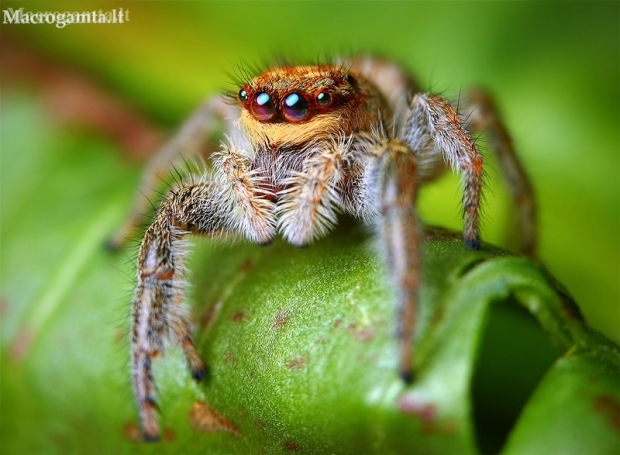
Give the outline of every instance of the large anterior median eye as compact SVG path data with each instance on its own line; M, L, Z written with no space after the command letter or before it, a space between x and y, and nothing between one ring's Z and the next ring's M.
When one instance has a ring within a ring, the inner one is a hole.
M304 120L309 115L309 106L307 101L303 95L296 93L290 93L283 99L281 109L282 113L286 119L292 122L296 122Z
M267 120L271 119L275 112L275 106L272 98L269 94L265 92L261 92L256 95L252 102L252 111L255 116L260 120Z

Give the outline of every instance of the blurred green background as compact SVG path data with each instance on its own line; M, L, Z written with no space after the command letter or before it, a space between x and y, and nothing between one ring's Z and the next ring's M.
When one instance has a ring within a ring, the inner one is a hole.
M415 74L423 86L454 99L471 85L486 87L493 93L536 190L540 216L540 258L554 275L569 288L591 325L620 342L620 285L619 2L149 2L31 1L27 2L3 2L2 9L24 7L26 11L84 11L120 8L131 11L128 23L112 25L69 25L61 30L51 25L2 25L2 44L32 52L58 65L78 71L130 105L151 122L171 131L206 95L233 88L231 75L238 64L261 65L280 54L305 62L322 56L370 52L396 59ZM488 159L489 165L483 232L486 241L510 248L514 243L514 211L492 159ZM420 210L425 222L460 229L458 178L450 175L422 191ZM12 155L21 153L2 137L2 208L11 206ZM127 171L118 200L129 204L132 186L138 182L140 165L116 154ZM2 211L3 288L7 289L7 269L13 267L5 253L13 241L7 211ZM24 89L18 78L3 84L3 98ZM11 289L34 285L24 281ZM19 131L24 135L38 135L37 131ZM33 255L26 243L23 256ZM3 124L8 104L2 104ZM34 212L36 207L23 207L24 212ZM4 60L3 71L11 71ZM53 109L46 112L53 119Z

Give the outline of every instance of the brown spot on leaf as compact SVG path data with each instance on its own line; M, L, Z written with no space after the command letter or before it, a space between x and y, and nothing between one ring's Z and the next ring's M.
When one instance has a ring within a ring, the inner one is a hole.
M335 328L339 328L342 324L342 319L338 318L337 320L336 318L336 322L335 320L333 326Z
M427 433L432 431L435 427L437 413L437 409L435 405L429 403L425 403L418 400L410 395L405 395L399 399L397 405L399 410L404 413L416 417L421 421L423 432Z
M273 328L277 329L281 329L287 322L289 318L289 311L286 309L281 309L277 314L275 319L272 325Z
M233 352L231 351L227 351L224 358L224 361L229 364L236 364L236 358Z
M352 323L347 327L347 331L353 335L357 341L364 342L369 341L374 338L375 334L373 329L367 326L363 327L358 327L357 323Z
M355 336L358 341L363 342L369 341L374 338L374 332L371 328L367 327L360 330L355 333Z
M163 434L163 439L166 441L172 441L175 439L175 435L172 429L168 428L165 428Z
M324 337L319 337L315 342L316 345L321 345L325 344L326 341Z
M245 309L241 309L239 310L235 310L231 313L230 318L231 321L237 323L242 323L247 320L247 319L249 315L249 310Z
M253 265L253 263L249 260L244 261L239 268L239 272L245 273L252 269Z
M211 433L220 432L225 432L232 433L235 437L239 437L240 435L238 428L234 423L219 414L206 403L199 402L195 402L189 414L189 422L192 427L197 430Z
M135 423L131 422L130 423L126 423L123 427L123 433L126 439L137 442L141 440L141 436L139 427L135 424Z
M286 368L289 370L295 370L303 368L306 364L306 359L302 356L296 356L286 362Z
M290 441L286 441L283 445L284 450L291 452L295 452L299 450L299 445L294 442Z
M615 432L620 432L620 402L616 396L609 394L604 394L595 398L593 405L596 412L603 415Z

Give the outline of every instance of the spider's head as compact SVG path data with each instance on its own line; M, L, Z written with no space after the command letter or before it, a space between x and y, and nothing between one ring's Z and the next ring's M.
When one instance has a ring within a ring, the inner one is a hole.
M268 70L245 84L238 92L237 99L242 108L241 124L253 144L268 144L272 147L282 145L292 146L308 142L331 138L335 135L349 134L354 131L369 130L371 124L378 116L384 105L381 97L375 87L362 76L337 66L285 66Z

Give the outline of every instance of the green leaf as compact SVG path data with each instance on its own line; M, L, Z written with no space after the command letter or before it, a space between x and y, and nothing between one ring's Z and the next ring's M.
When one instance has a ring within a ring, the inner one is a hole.
M395 311L393 296L380 258L364 229L345 218L336 232L303 251L279 241L267 249L245 244L227 245L198 239L189 267L192 271L190 296L197 343L211 370L203 384L193 384L179 349L173 346L156 366L164 441L149 445L137 441L136 413L130 387L126 336L133 279L132 255L109 255L101 246L124 217L139 169L124 165L108 142L53 127L41 114L41 106L29 96L14 95L3 98L2 139L15 154L2 153L2 340L0 440L6 453L380 453L498 453L506 440L505 453L618 453L619 347L584 326L574 302L541 265L486 245L481 251L466 250L457 234L428 227L424 251L424 283L416 339L416 380L407 388L396 373Z

